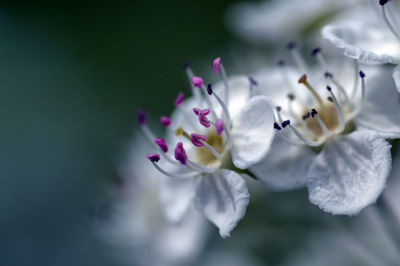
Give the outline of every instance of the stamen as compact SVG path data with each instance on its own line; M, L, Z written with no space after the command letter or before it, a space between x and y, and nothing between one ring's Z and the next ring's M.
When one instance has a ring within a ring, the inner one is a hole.
M193 132L190 136L190 139L193 144L194 145L198 147L202 147L204 145L203 142L204 141L206 141L206 136L200 134L194 133Z
M329 136L330 134L330 132L323 121L322 120L318 114L318 112L314 109L312 109L311 114L311 116L316 118L318 123L320 126L325 136Z
M330 97L334 104L336 109L339 121L339 126L337 130L335 131L339 132L342 132L345 128L345 121L342 108L337 100L337 99L330 86L327 86L327 89L331 95Z
M154 153L150 154L149 153L146 157L150 160L155 168L161 173L169 177L174 178L190 178L194 177L198 175L198 173L194 173L192 172L185 174L176 174L170 173L161 168L157 163L158 162L160 158L158 154Z
M284 128L289 125L290 125L290 120L286 120L282 122L282 127Z
M227 106L225 104L217 94L213 91L212 93L220 105L223 110L226 122L228 129L230 129L231 125L231 121L229 112ZM208 85L211 89L211 84L209 84Z
M181 135L188 139L189 140L190 140L190 136L182 127L178 127L175 131L175 135L177 136L181 136Z
M174 102L174 106L178 107L176 106L178 106L183 102L184 98L184 95L181 91L177 96Z
M192 82L192 79L194 75L192 70L190 66L190 63L185 63L185 70L191 85L192 93L195 97L196 98L198 99L200 97L200 93L199 92L194 86Z
M160 155L156 153L151 153L146 155L147 159L148 159L152 162L158 162L160 159Z
M218 57L213 60L213 69L214 73L218 74L221 71L223 81L225 89L224 98L225 101L228 106L229 100L229 86L227 77L225 69L221 61L221 59L222 58Z
M169 126L171 123L171 122L170 118L169 118L165 116L161 116L160 119L161 124L165 126Z
M183 147L183 143L182 142L178 142L174 150L174 155L176 160L178 160L181 164L186 165L187 159L188 159L185 151Z
M217 119L215 123L215 127L216 129L217 135L220 135L224 130L224 124L223 120L219 119Z
M194 113L197 115L199 120L200 124L207 128L209 128L211 124L211 122L206 116L210 113L210 109L209 108L202 110L197 108L193 108Z
M201 88L202 88L204 83L202 78L197 76L193 76L191 80L194 87Z
M386 5L384 4L388 3L388 0L380 0L379 3L382 7L382 16L385 22L389 29L395 37L399 40L400 40L400 36L398 32L395 30L392 24L389 20L386 13Z
M307 67L304 60L303 59L297 48L297 44L293 41L288 43L287 47L290 51L293 58L298 68L303 72L307 72Z
M365 79L365 74L363 71L359 71L359 75L361 79L361 98L359 103L356 107L351 113L347 115L347 118L350 120L357 116L360 112L364 101L365 95L365 90L366 87L364 77Z
M138 114L138 118L139 124L143 126L144 125L146 124L146 116L145 112L141 109L139 109Z
M168 147L164 139L162 138L155 138L154 141L161 149L164 153L168 152Z
M275 129L280 130L281 130L281 128L277 122L273 122L275 123L273 124Z
M293 131L295 135L307 145L312 147L316 147L321 145L325 139L322 139L318 141L314 141L305 137L304 135L299 132L296 128L291 125L290 126L290 121L288 125L289 126L292 131Z
M252 97L254 91L254 87L259 85L258 84L258 83L255 79L250 76L248 76L249 82L250 83L249 87L250 93L250 97Z
M208 84L207 89L207 93L210 95L212 95L213 91L211 85L212 84Z
M299 84L304 84L310 91L316 99L318 102L320 106L324 106L322 98L320 96L307 80L307 75L305 74L303 74L298 81Z
M344 99L343 100L344 102L348 102L349 98L347 94L347 93L342 85L334 78L333 74L329 72L325 72L325 77L331 80L334 85L339 89L340 93L340 95L342 95Z
M308 112L302 116L303 121L304 120L306 120L312 115L310 114L312 113Z

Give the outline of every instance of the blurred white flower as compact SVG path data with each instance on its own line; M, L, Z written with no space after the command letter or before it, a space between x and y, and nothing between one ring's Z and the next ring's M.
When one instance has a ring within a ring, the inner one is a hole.
M371 64L380 64L389 63L398 65L400 62L400 1L374 0L371 4L371 8L362 12L355 13L352 20L340 22L325 26L322 31L323 37L328 40L334 45L342 50L345 55L355 59L362 63ZM393 76L398 89L400 92L400 65L394 69Z
M196 260L198 254L202 251L210 229L207 222L201 214L192 208L180 224L172 224L166 219L160 202L158 190L159 182L159 173L153 169L147 169L146 151L152 146L135 136L130 146L127 157L124 164L121 168L122 185L116 191L117 201L112 206L109 216L102 220L98 220L97 229L101 237L107 242L115 247L114 251L117 258L128 265L158 265L162 266L175 265L187 265Z
M286 260L281 266L287 266L294 265L298 266L337 265L367 265L371 266L380 265L385 266L400 265L400 256L398 243L399 229L399 221L393 221L393 217L383 215L382 208L373 205L368 207L357 217L351 220L349 225L338 224L333 223L329 230L322 232L314 232L306 244L291 255ZM400 208L398 208L400 185L400 156L394 161L392 173L388 180L388 188L383 194L384 200L393 203L394 209L389 210L396 218L400 218Z
M267 95L276 107L278 122L274 126L280 134L276 137L267 156L259 163L249 168L253 173L269 186L278 190L291 189L307 185L310 201L326 211L335 214L345 214L350 215L358 213L361 209L375 201L384 188L386 179L390 171L391 165L390 146L384 138L400 138L400 117L398 113L399 107L397 93L389 72L384 68L371 68L364 72L358 70L358 65L349 69L345 64L337 64L325 61L320 48L313 49L312 54L319 62L318 67L310 69L302 58L294 43L290 43L288 47L297 63L297 69L288 68L284 61L280 61L278 67L257 73L254 77L259 83L258 89L260 93Z
M174 151L175 161L169 149L161 149L162 158L157 154L149 154L148 158L159 171L169 177L164 179L161 188L161 195L169 218L173 221L180 221L192 203L211 221L218 227L222 237L227 237L238 222L244 216L249 200L249 195L245 181L239 173L260 160L267 152L274 136L274 131L270 126L274 119L273 111L265 96L251 97L251 81L246 77L237 76L228 79L219 58L215 58L213 66L214 73L222 73L223 81L212 88L210 83L206 88L202 78L194 76L189 66L185 66L192 86L194 96L184 101L180 101L171 117L171 123L168 127L165 146L176 145ZM145 133L150 140L154 139L153 135L147 128L145 123L141 123Z
M283 0L271 0L273 1L253 2L240 2L234 5L228 10L226 18L227 27L234 33L250 41L257 42L274 42L296 38L313 32L325 23L330 21L352 6L358 4L358 0L351 1L339 0L334 1L326 0L305 0L301 1Z

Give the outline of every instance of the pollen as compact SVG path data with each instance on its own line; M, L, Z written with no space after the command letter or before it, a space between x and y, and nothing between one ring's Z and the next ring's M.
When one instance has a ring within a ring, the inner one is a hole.
M217 134L218 133L214 130L208 130L208 131L206 135L206 142L216 150L219 154L223 154L224 152L225 147L224 140L222 136ZM219 161L207 148L203 146L204 147L199 147L197 150L197 162L202 165L207 166L207 165L211 165L218 162Z

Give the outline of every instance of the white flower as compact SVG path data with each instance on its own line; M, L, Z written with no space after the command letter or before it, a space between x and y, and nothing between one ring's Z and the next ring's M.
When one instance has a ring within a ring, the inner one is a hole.
M352 20L325 26L322 31L323 37L331 42L332 44L341 49L346 56L356 59L361 63L372 64L380 64L389 63L398 65L400 62L400 28L399 24L400 8L400 1L376 0L371 4L372 8L368 10L361 10L364 12L355 12ZM394 69L393 76L398 89L400 92L400 65Z
M289 48L298 66L297 70L290 69L281 61L279 67L258 73L254 77L259 83L259 92L268 96L277 108L278 123L274 125L280 134L276 137L268 154L263 161L249 169L269 186L278 190L292 189L306 185L309 192L310 201L326 211L335 214L356 214L363 208L375 201L384 188L391 166L390 146L384 138L400 138L400 122L398 96L392 79L384 68L373 68L358 72L358 65L351 69L343 65L325 61L319 48L314 49L312 53L318 60L320 64L318 68L310 70L292 42ZM309 77L301 74L306 72Z
M251 97L252 84L248 77L237 76L227 79L222 65L219 58L214 60L214 72L222 74L224 80L213 88L209 85L205 87L202 78L194 76L190 68L186 67L192 86L194 96L180 103L171 116L171 124L168 128L165 144L170 146L175 147L173 155L171 150L162 152L161 162L158 154L148 154L155 168L170 178L164 178L161 187L161 195L169 217L173 221L179 221L184 215L188 207L194 202L195 206L211 221L218 227L222 237L227 237L238 222L244 216L249 200L249 195L245 181L239 173L260 160L267 153L274 135L274 130L270 127L274 120L274 114L265 96ZM146 124L142 124L142 128L146 128Z
M324 265L328 266L345 265L368 265L372 266L379 265L385 266L400 265L400 255L397 242L395 240L399 232L398 223L400 219L399 197L400 193L400 157L394 160L392 172L388 180L388 188L384 191L382 204L377 206L373 205L368 207L358 216L344 226L340 223L331 222L330 230L319 231L311 233L309 239L283 263L281 265L311 266ZM385 203L389 203L384 208ZM397 222L393 220L397 218Z
M319 28L324 21L324 23L338 16L346 8L360 2L355 0L351 1L339 0L334 1L328 0L304 0L300 2L289 0L271 0L273 1L253 2L240 2L234 5L228 10L226 19L228 28L233 32L244 38L254 42L273 42L287 40L288 36L294 38L308 34Z
M202 215L192 208L181 224L171 224L166 218L160 203L158 190L159 180L159 174L156 170L143 167L147 164L146 151L152 147L146 142L136 136L129 147L128 155L121 170L122 184L116 191L117 201L112 206L110 217L98 221L97 230L104 240L115 247L116 258L130 265L187 265L194 261L203 248L210 229Z

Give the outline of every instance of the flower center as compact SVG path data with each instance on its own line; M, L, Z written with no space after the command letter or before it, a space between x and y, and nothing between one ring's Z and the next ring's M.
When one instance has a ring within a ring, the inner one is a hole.
M317 111L321 119L325 124L327 128L331 131L335 131L338 128L339 124L339 119L336 110L335 105L330 102L324 102L324 106L316 108ZM323 131L321 127L316 119L306 119L305 121L305 125L309 131L310 131L318 138L323 136L324 135ZM311 110L307 110L307 109L306 108L305 113L311 112Z
M225 146L224 140L222 136L217 134L218 133L214 130L209 130L206 135L206 143L210 145L213 148L220 154L224 154ZM207 147L203 146L197 149L196 154L197 162L200 164L205 166L214 164L218 162L219 161L214 155Z

